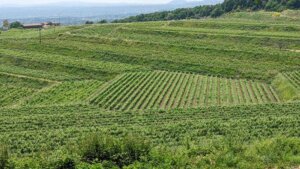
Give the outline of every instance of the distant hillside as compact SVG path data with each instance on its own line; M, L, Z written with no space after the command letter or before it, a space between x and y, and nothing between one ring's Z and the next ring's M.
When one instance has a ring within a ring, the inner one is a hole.
M192 1L180 0L175 0L168 3L146 4L134 4L132 3L128 4L124 3L112 4L104 4L94 3L96 4L82 2L62 3L56 3L47 5L33 6L17 7L19 6L0 6L0 28L2 25L2 21L7 19L11 22L18 21L24 23L37 23L50 21L55 22L60 22L65 25L84 24L87 20L96 22L105 19L111 21L137 15L144 13L148 13L159 12L169 10L174 10L178 8L190 8L201 5L213 5L223 1L224 0L196 0Z
M184 5L188 4L196 6L199 5L214 5L220 3L221 3L225 0L201 0L203 1L196 0L198 1L194 0L196 1L179 0L174 0L170 2L169 3L169 4L178 5Z
M214 5L220 3L221 3L225 0L200 0L202 1L197 0L193 1L181 0L174 0L170 2L169 1L168 5L186 6L192 6L207 5Z
M286 9L300 9L300 0L247 0L249 1L241 0L229 0L221 1L215 0L211 3L219 3L215 5L207 5L199 6L192 8L182 8L170 11L156 12L155 13L143 14L119 20L115 20L114 22L131 22L150 21L173 20L188 19L192 18L211 17L217 17L229 12L241 10L257 10L278 11L282 11ZM175 0L171 3L181 3L186 0ZM204 4L209 0L206 0L201 2Z

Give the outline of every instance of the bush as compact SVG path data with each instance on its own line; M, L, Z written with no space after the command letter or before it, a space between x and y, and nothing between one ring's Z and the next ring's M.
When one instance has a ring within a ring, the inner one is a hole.
M109 22L106 20L102 20L98 22L101 24L104 24Z
M268 139L263 141L259 141L255 143L248 147L244 154L247 159L251 159L255 163L262 163L265 167L263 168L272 167L279 167L283 166L287 167L293 165L299 165L300 161L300 139L298 138L286 138L280 137L278 138Z
M89 24L94 24L94 22L92 21L87 21L84 23L88 25Z
M56 166L56 169L75 169L75 167L76 165L74 160L70 158L66 158L66 159L59 161Z
M91 163L94 162L99 162L108 161L112 162L120 167L131 164L136 161L142 160L142 158L148 155L150 151L151 147L149 143L138 137L128 136L122 139L117 139L110 136L105 135L101 134L93 134L86 138L82 143L78 149L81 149L81 153L83 161Z

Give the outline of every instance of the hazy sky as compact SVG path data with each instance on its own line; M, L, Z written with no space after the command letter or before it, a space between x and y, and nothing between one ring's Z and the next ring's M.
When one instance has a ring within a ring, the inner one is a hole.
M149 4L166 3L172 1L170 0L0 0L0 6L3 5L36 5L54 3L75 2L96 3L135 3L144 4L142 3Z

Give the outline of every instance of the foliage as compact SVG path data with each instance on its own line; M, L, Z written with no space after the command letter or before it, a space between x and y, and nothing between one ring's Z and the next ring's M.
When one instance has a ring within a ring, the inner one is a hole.
M85 153L84 155L95 155L99 157L92 162L88 161L84 158L80 159L72 158L65 158L65 160L52 161L52 166L50 161L46 166L43 157L35 157L34 161L25 158L21 160L15 159L11 160L14 164L10 168L24 169L29 167L34 169L40 167L45 168L68 169L78 168L82 169L123 168L127 169L146 168L255 168L259 169L272 168L290 168L298 165L300 158L300 140L294 137L290 138L278 137L269 138L264 140L256 140L249 143L226 140L213 141L204 145L192 145L185 147L169 147L161 146L155 147L147 146L146 151L141 154L143 158L136 158L138 154L137 153L129 155L129 151L121 152L120 150L123 145L122 139L117 139L110 136L101 134L101 138L94 140L94 136L85 137L88 139L93 139L83 145L90 148L83 150ZM131 147L137 145L145 140L140 141L126 141ZM77 147L79 152L82 152L82 144ZM125 157L124 161L120 161L121 163L115 161L118 157L117 161ZM134 148L131 152L138 149ZM25 165L20 165L21 162ZM104 142L99 140L106 140ZM114 141L112 143L107 141ZM107 160L101 160L105 158ZM141 150L140 148L137 152Z
M86 21L85 24L88 25L94 24L94 22L92 21Z
M150 144L145 141L141 138L132 136L127 136L121 140L108 136L101 134L95 134L85 138L87 139L81 144L79 149L82 151L82 156L84 161L89 162L98 162L109 161L114 163L120 167L128 165L136 161L138 161L149 154L150 148Z
M63 161L59 161L59 163L58 163L56 168L59 169L75 169L76 165L74 161L75 160L73 160L69 158L68 158Z
M10 23L10 28L21 28L24 26L19 22L18 21Z
M102 20L97 23L104 24L109 22L106 20Z
M251 0L247 1L243 0L226 0L221 4L206 6L201 6L192 8L188 8L178 9L171 11L166 11L147 14L142 14L119 20L115 20L114 22L132 22L151 21L170 20L174 20L194 18L209 17L207 16L215 17L219 17L225 13L247 9L255 10L259 10L264 9L270 11L282 11L286 9L300 9L300 2L297 0Z

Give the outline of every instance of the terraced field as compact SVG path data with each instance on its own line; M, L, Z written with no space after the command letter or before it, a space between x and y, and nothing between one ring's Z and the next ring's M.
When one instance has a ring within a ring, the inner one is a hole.
M33 165L32 169L49 168L65 168L53 166L74 161L78 165L88 165L84 169L92 168L91 161L82 161L81 153L73 152L73 148L79 145L83 139L90 141L89 134L102 133L121 138L131 134L141 136L152 144L151 157L144 158L152 161L142 161L146 166L140 166L139 160L130 168L282 168L299 166L300 107L300 56L297 52L300 48L300 31L299 12L292 12L294 17L274 17L277 13L260 11L252 13L246 12L229 14L217 19L210 18L198 20L117 24L101 24L61 27L55 31L51 28L42 30L42 43L39 43L39 35L37 30L28 30L16 29L0 33L0 163L4 146L9 150L10 161L18 169L27 169ZM109 167L122 168L111 162L96 161ZM46 161L51 161L51 167L45 165ZM278 137L282 140L273 144ZM287 16L291 11L281 14ZM161 163L165 165L155 166Z
M219 77L207 76L203 76L195 74L178 73L170 72L159 71L155 72L148 72L128 73L120 77L113 82L110 82L99 92L100 94L91 100L91 103L110 110L121 110L156 109L192 108L210 106L217 106L253 104L273 103L281 101L272 87L272 86L262 83L244 80L231 79L227 79Z

